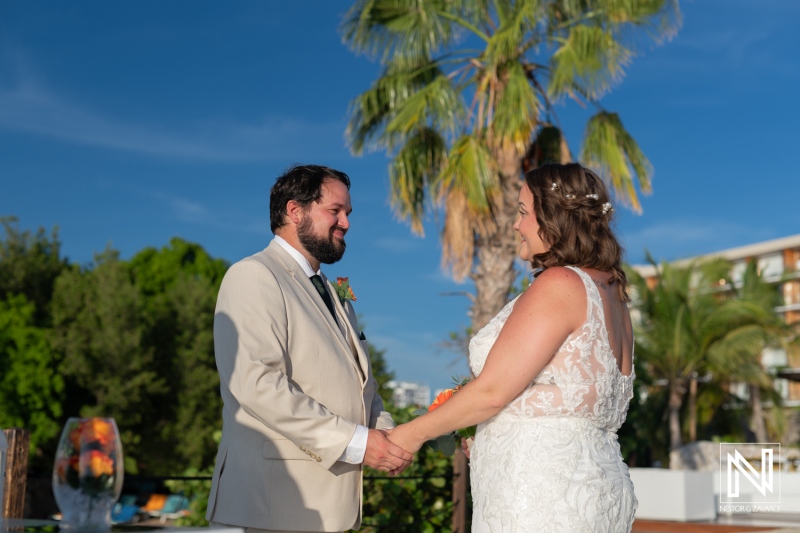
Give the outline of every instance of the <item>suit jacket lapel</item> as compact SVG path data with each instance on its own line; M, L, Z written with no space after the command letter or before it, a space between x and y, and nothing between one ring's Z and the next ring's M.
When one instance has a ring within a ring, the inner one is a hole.
M292 276L295 282L299 284L312 305L315 306L319 314L319 318L326 323L350 362L355 367L357 371L362 372L352 355L352 350L347 339L333 317L311 281L297 262L278 244L273 241L268 247L268 250L274 253ZM338 304L338 298L333 290L330 297L335 301L334 305ZM338 318L341 323L343 321L348 322L346 318ZM323 280L327 280L326 279L323 273Z
M358 364L361 373L362 381L366 380L368 365L368 355L362 347L360 341L358 334L358 327L340 301L338 295L332 282L324 278L332 295L339 322L345 329L345 336L348 341L351 348L351 352Z

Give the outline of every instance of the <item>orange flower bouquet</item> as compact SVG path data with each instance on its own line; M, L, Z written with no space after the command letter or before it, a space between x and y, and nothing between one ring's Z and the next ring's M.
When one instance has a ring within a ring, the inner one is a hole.
M432 448L440 451L446 456L450 456L455 452L456 446L456 442L462 438L466 439L470 439L474 438L476 427L472 426L467 428L463 428L451 433L446 434L427 442ZM456 383L456 387L446 389L438 394L430 406L426 409L420 409L414 412L417 416L433 411L445 403L465 385L469 382L469 378L459 379L453 378L454 383Z
M88 529L99 531L111 529L110 513L119 496L122 487L123 473L122 455L119 434L114 420L109 418L69 418L63 431L56 456L53 475L53 487L55 499L62 513L62 521L61 528Z

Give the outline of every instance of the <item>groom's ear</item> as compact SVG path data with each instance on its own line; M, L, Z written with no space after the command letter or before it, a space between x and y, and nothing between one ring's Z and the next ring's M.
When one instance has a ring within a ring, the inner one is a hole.
M300 223L304 212L304 208L301 204L294 200L289 200L286 205L285 215L287 219L296 225Z

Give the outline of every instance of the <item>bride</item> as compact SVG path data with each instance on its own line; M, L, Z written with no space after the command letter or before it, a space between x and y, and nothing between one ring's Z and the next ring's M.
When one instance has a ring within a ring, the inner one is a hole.
M476 423L478 427L471 453L471 478L473 497L473 532L630 532L637 503L627 468L622 459L616 434L625 418L633 387L633 335L627 304L626 277L621 267L621 248L609 225L613 210L605 186L595 174L577 164L551 164L527 173L519 197L519 215L513 227L521 236L520 257L540 271L531 287L509 303L470 342L469 364L476 377L437 409L391 431L390 440L414 453L429 439Z

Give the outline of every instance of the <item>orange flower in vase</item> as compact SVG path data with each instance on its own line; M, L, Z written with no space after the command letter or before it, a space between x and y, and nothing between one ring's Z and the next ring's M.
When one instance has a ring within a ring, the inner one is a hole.
M110 476L114 474L114 461L109 456L102 452L97 450L89 450L81 455L80 460L84 477L100 478L102 475Z
M84 441L89 443L93 442L98 444L104 451L109 452L111 451L115 443L116 436L114 427L107 420L99 418L90 418L81 423L81 434Z
M55 474L62 483L68 483L73 486L78 486L77 474L78 474L80 467L80 458L77 454L68 458L61 457L55 460Z
M119 434L113 419L90 418L70 418L65 425L59 444L53 470L53 488L55 499L62 513L61 529L77 529L99 531L106 531L111 528L110 513L121 491L123 474L121 445L119 441Z

